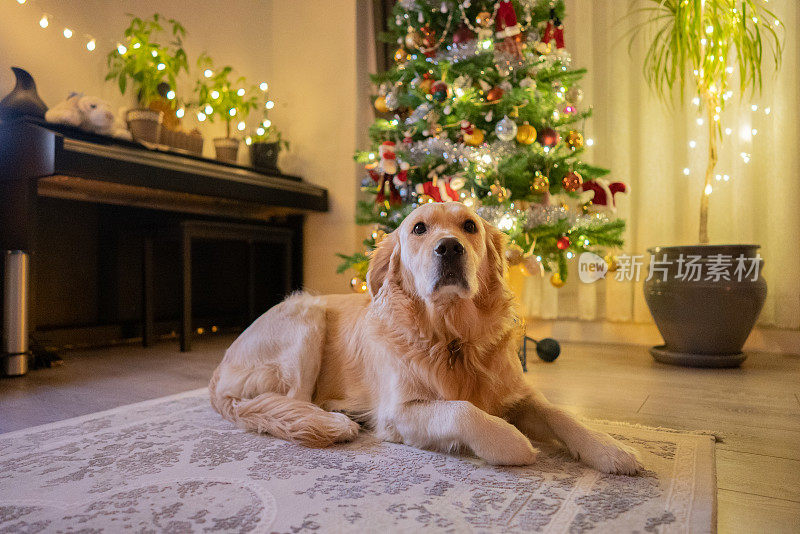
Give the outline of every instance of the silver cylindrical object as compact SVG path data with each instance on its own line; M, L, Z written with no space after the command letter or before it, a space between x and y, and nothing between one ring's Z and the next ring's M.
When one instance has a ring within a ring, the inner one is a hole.
M25 251L12 250L5 252L3 327L3 372L7 375L22 375L28 372L28 355L29 351L28 340L28 296L29 274L29 256Z

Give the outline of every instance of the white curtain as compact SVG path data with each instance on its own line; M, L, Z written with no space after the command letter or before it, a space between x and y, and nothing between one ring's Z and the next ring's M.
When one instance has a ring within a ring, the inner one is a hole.
M643 46L633 46L629 55L627 31L636 22L628 14L643 1L599 0L566 0L565 37L575 66L589 69L582 83L585 93L583 106L592 106L595 114L586 124L586 137L595 140L585 159L611 169L611 177L628 183L631 189L630 195L617 195L619 214L629 222L623 254L645 254L649 246L697 243L700 195L703 185L707 139L706 126L697 125L697 108L688 100L665 105L646 85L642 72ZM739 99L738 82L733 86L734 94L722 116L723 129L731 128L730 135L724 135L717 172L731 179L715 183L711 197L709 235L712 243L758 243L765 262L764 275L768 283L768 298L758 324L790 329L800 328L800 206L800 131L798 90L800 2L777 0L768 4L786 26L783 65L776 77L765 60L763 93ZM533 277L526 279L523 298L529 316L547 319L572 319L641 322L652 321L643 298L642 284L607 280L588 285L578 281L576 259L570 263L570 280L562 289L554 289L547 278ZM749 155L749 163L745 163L742 153ZM697 148L690 148L689 141L694 140Z

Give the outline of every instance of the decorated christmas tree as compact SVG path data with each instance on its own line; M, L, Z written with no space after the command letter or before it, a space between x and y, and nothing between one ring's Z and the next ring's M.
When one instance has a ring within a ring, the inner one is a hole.
M507 261L529 273L549 272L551 284L559 288L567 279L569 258L587 250L602 255L621 244L625 222L615 217L615 194L627 192L626 184L607 179L608 171L580 161L587 144L581 130L592 110L581 108L582 92L577 84L586 70L573 68L563 39L564 0L400 0L394 5L385 39L398 45L392 68L372 76L378 90L373 102L378 115L369 132L373 148L356 154L356 160L366 165L367 175L361 184L371 200L359 202L357 223L374 226L362 252L342 256L340 273L353 268L352 288L362 292L371 250L420 203L458 201L474 207L481 216L508 234Z

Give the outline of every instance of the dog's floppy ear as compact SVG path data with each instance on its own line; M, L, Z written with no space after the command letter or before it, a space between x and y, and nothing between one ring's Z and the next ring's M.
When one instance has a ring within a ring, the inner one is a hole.
M487 257L491 266L502 280L506 269L505 248L505 244L507 240L507 236L495 227L483 220L482 221L485 229Z
M379 245L375 250L370 262L370 266L367 275L367 284L371 297L375 297L383 284L389 270L390 261L395 249L399 249L399 242L397 236L397 229L385 236Z

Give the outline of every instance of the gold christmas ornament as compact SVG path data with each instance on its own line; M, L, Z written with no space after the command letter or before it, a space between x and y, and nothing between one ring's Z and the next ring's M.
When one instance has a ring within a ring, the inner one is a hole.
M477 128L473 128L473 134L464 134L464 143L471 146L477 146L483 143L485 135L483 130Z
M558 272L556 272L551 275L550 280L551 285L552 285L557 288L561 288L565 283L560 276Z
M418 86L419 90L426 94L430 94L430 89L434 82L434 80L430 79L423 79L419 84Z
M356 276L350 280L350 286L353 291L357 293L365 293L367 290L367 286L366 281L361 278Z
M490 191L493 196L500 202L504 201L510 196L510 192L506 187L502 187L499 183L495 183L490 186Z
M531 185L531 189L534 193L541 194L546 193L549 189L549 181L547 177L543 175L540 171L535 171L533 181Z
M567 139L567 143L571 148L576 149L581 149L584 145L584 139L581 133L573 130L568 133Z
M405 43L406 47L413 50L421 47L423 39L422 35L417 30L410 26L405 37Z
M476 17L476 23L480 26L485 27L489 27L492 23L492 18L489 12L484 11L479 13Z
M379 95L374 102L374 106L377 111L381 113L385 113L389 111L389 109L386 103L385 97Z
M618 270L618 261L616 256L612 254L609 254L604 257L604 259L608 267L608 272L614 272Z
M394 53L394 58L396 62L401 63L409 60L411 56L407 53L405 49L401 48L400 48Z
M519 264L522 262L524 255L523 251L521 247L515 243L510 243L505 250L505 257L509 265L514 266Z
M526 122L518 126L517 132L516 139L520 144L529 145L535 141L537 137L537 133L534 127L533 127Z
M583 182L582 177L578 172L574 171L570 171L562 180L562 184L565 190L571 192L576 192L580 190Z

